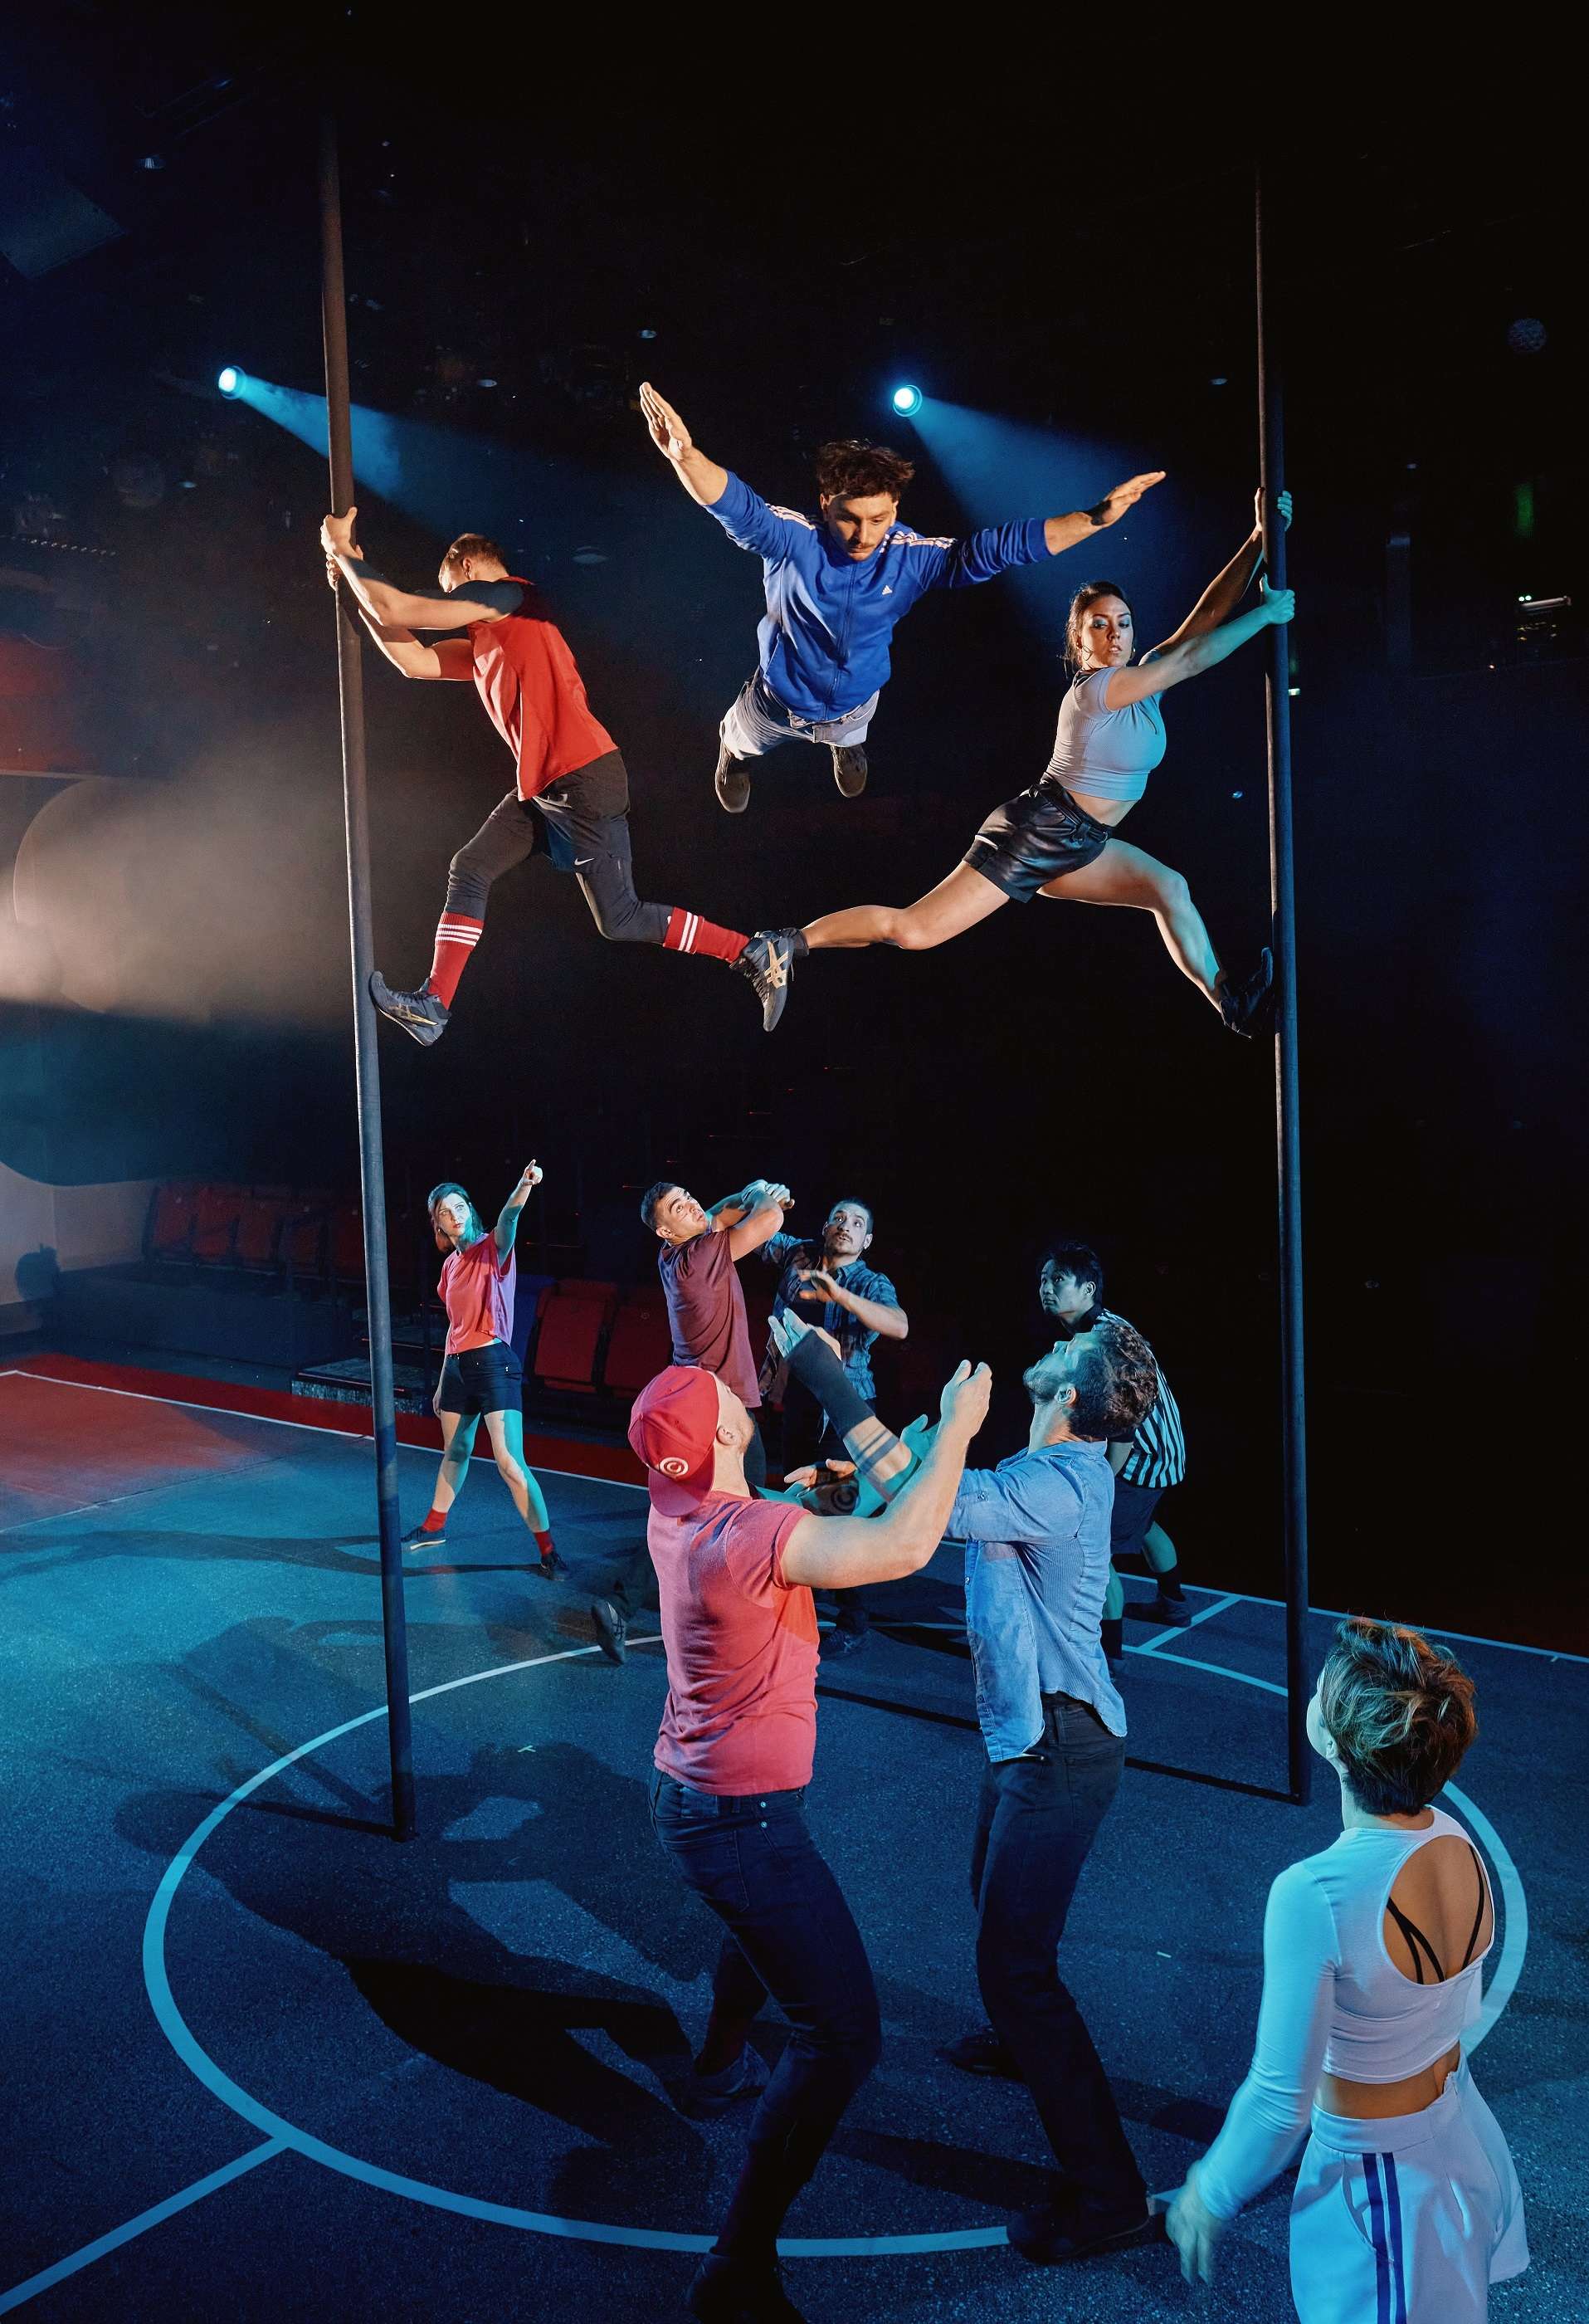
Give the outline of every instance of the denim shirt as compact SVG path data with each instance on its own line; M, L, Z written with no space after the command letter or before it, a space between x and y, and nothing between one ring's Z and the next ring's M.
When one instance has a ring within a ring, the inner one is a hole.
M771 1313L791 1312L801 1320L828 1332L839 1342L846 1372L856 1392L868 1404L876 1400L870 1351L879 1334L835 1302L823 1302L819 1314L816 1302L799 1297L801 1271L824 1266L822 1240L778 1234L761 1248L764 1261L781 1269ZM841 1287L861 1298L895 1307L900 1303L892 1279L859 1259L828 1270ZM770 1340L760 1378L761 1395L767 1399L781 1371L782 1357Z
M990 1761L1020 1757L1043 1732L1042 1694L1061 1692L1091 1704L1110 1734L1126 1733L1125 1708L1110 1677L1099 1630L1109 1573L1113 1475L1102 1443L1068 1439L1006 1459L994 1471L967 1471L945 1531L967 1541L965 1580L968 1626L974 1665L978 1714Z

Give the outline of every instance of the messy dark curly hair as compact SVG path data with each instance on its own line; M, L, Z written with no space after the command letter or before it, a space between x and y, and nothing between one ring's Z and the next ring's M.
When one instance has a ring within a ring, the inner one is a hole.
M1140 1335L1119 1317L1105 1314L1089 1331L1065 1344L1077 1351L1069 1379L1077 1394L1070 1414L1070 1426L1077 1436L1098 1440L1129 1440L1152 1408L1158 1393L1159 1377L1153 1354ZM1059 1350L1032 1366L1024 1379L1034 1402L1046 1401L1055 1392L1069 1356Z
M1345 1780L1355 1800L1370 1815L1411 1814L1428 1806L1452 1777L1477 1732L1474 1684L1454 1655L1407 1628L1357 1617L1342 1623L1318 1679L1319 1714L1340 1757Z
M887 447L857 439L842 439L825 443L816 451L815 472L822 496L846 499L884 493L897 501L915 473L914 463Z

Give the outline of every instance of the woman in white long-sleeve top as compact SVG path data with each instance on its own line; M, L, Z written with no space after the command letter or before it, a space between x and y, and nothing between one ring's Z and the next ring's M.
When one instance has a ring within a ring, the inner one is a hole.
M1472 1683L1455 1659L1413 1631L1358 1619L1342 1626L1309 1710L1309 1739L1340 1777L1344 1833L1331 1847L1289 1868L1272 1883L1264 1928L1264 1984L1254 2062L1214 2143L1171 2205L1167 2226L1189 2279L1211 2280L1215 2244L1239 2210L1285 2167L1309 2133L1290 2214L1292 2296L1302 2324L1470 2324L1487 2316L1489 2284L1520 2273L1529 2263L1520 2192L1504 2138L1462 2058L1461 2035L1480 2010L1482 1964L1493 1939L1493 1909L1482 1862L1459 1823L1430 1803L1456 1772L1476 1730Z

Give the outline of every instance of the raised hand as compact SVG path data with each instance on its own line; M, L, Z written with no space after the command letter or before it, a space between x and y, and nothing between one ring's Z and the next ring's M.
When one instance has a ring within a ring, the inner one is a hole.
M1150 490L1164 478L1166 471L1153 471L1138 474L1113 488L1089 512L1095 526L1106 527L1116 522Z
M1260 584L1263 612L1272 625L1285 625L1293 619L1295 608L1295 593L1290 589L1274 590L1264 581Z
M1289 491L1282 491L1277 497L1275 505L1281 521L1282 530L1289 531L1292 519L1293 508L1292 496ZM1261 485L1254 493L1254 530L1261 534L1263 530L1263 489Z
M798 1278L802 1286L797 1295L800 1298L826 1303L838 1298L840 1287L828 1270L820 1267L800 1271Z
M987 1364L978 1364L974 1370L963 1359L941 1394L941 1414L943 1424L962 1428L968 1436L975 1434L987 1416L991 1388L991 1374Z
M542 1182L544 1174L537 1162L532 1161L526 1167L508 1199L507 1208L521 1209L534 1187Z
M641 407L653 443L676 466L693 448L693 438L678 414L648 383L641 383L639 392Z
M785 1308L774 1313L769 1319L769 1334L781 1357L787 1360L799 1342L813 1327Z
M327 555L334 556L339 553L354 554L354 537L357 508L351 507L342 518L329 513L323 520L320 530L320 543Z

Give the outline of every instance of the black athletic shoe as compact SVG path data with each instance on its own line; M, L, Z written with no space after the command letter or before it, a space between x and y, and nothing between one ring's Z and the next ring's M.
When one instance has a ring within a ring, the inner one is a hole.
M862 748L831 745L835 782L840 792L846 798L856 798L866 788L868 770L866 751Z
M1024 2080L1013 2054L992 2027L987 2025L940 2047L936 2054L962 2071L987 2077Z
M612 1663L621 1665L626 1658L627 1618L607 1599L597 1599L591 1601L590 1615L592 1629L603 1655Z
M538 1577L550 1582L566 1575L569 1570L566 1563L554 1547L539 1559L530 1570Z
M785 2292L776 2262L756 2264L710 2252L702 2262L685 2294L687 2312L703 2324L804 2324L804 2318Z
M746 761L730 753L725 743L721 746L714 779L714 787L720 805L729 813L737 815L744 812L748 806L750 793L750 781Z
M1160 1591L1150 1600L1135 1605L1128 1604L1128 1612L1136 1618L1152 1623L1178 1628L1189 1626L1192 1617L1184 1599L1169 1597Z
M786 1002L793 966L797 959L804 957L807 949L803 933L797 929L758 930L749 940L734 965L751 983L762 1005L764 1032L773 1031L779 1022Z
M866 1646L869 1633L868 1628L856 1628L835 1625L823 1637L819 1650L819 1660L823 1663L830 1663L853 1655Z
M1121 2220L1098 2219L1064 2203L1052 2201L1019 2214L1007 2225L1008 2242L1028 2260L1039 2264L1053 2264L1162 2239L1165 2234L1163 2214L1153 2211L1144 2201L1142 2214Z
M1272 1017L1274 1001L1274 961L1270 947L1263 946L1254 967L1240 980L1227 980L1221 1001L1221 1013L1225 1026L1234 1033L1249 1038L1264 1029Z
M401 1546L405 1549L430 1549L445 1545L447 1536L445 1526L438 1530L427 1530L425 1524L421 1523L412 1527L401 1536Z
M703 2075L694 2070L674 2084L670 2092L679 2111L693 2119L714 2119L737 2102L753 2098L766 2087L769 2078L767 2066L756 2052L748 2047L731 2067L715 2074Z
M392 990L378 971L371 972L369 989L377 1011L400 1026L418 1044L428 1047L440 1038L449 1020L449 1010L440 999L423 988L410 992Z

